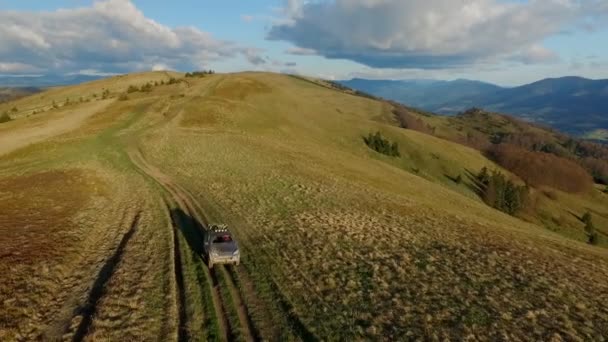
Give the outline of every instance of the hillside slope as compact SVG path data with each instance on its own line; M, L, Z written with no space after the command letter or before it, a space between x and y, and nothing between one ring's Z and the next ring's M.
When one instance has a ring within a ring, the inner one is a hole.
M104 106L80 122L78 128L45 138L0 156L1 206L12 210L0 213L3 250L0 267L11 279L0 284L0 339L68 336L105 339L246 339L253 337L269 340L442 339L545 339L553 338L595 340L607 332L608 253L489 208L479 199L465 174L485 168L501 169L476 150L422 133L401 129L390 104L347 94L317 82L284 75L247 73L185 78L178 74L150 73L106 79L78 86L54 89L16 102L21 111L2 134L34 126L34 120L53 122L57 116L81 114L91 102ZM242 248L242 266L207 270L200 256L200 229L213 221L230 224ZM362 137L377 131L398 144L402 156L394 159L367 148ZM125 93L130 85L155 84L147 91ZM459 174L465 178L460 184L449 179ZM24 194L39 193L34 202ZM606 196L597 198L599 205L608 201ZM37 249L38 244L58 248Z
M608 80L593 80L576 77L564 77L543 80L518 87L504 88L476 81L460 80L450 82L438 81L428 82L357 80L341 82L346 85L362 91L433 112L448 114L455 114L472 107L478 107L488 110L514 115L535 122L546 124L565 132L578 135L588 134L591 138L602 138L601 131L608 128Z

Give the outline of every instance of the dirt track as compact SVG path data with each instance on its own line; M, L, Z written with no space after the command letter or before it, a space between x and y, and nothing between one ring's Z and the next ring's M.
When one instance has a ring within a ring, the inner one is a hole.
M252 331L251 319L248 315L246 306L239 290L236 286L234 280L224 266L218 265L213 271L207 268L200 250L196 250L198 258L197 262L204 264L205 278L211 282L211 296L213 300L214 313L217 319L222 340L230 341L238 340L255 341ZM200 235L201 241L208 222L199 205L187 191L174 182L157 168L148 163L139 151L132 149L129 153L130 158L135 166L146 175L158 183L166 193L164 200L167 208L171 208L172 204L184 213L195 233ZM179 335L179 340L189 340L194 336L188 336L187 328L189 319L185 311L188 299L184 289L186 280L184 278L181 261L185 249L193 249L197 246L179 246L179 235L187 227L183 227L184 223L173 210L169 209L171 218L175 243L174 256L176 275L178 306L180 312L178 326L180 330ZM226 285L229 296L222 295L216 272L219 272ZM238 327L231 323L229 317L229 308L234 308L238 317Z

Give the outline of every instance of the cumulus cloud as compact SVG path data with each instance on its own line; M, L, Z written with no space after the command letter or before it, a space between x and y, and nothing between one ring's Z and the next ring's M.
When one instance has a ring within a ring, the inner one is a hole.
M544 39L584 20L597 23L598 13L608 13L606 2L602 0L531 0L524 2L497 0L350 0L316 1L289 0L284 9L285 19L271 27L267 39L293 42L299 51L315 52L328 58L347 59L372 67L381 68L412 68L435 69L461 67L488 61L519 59L523 63L543 62L555 58L554 53L539 45Z
M310 49L297 47L293 47L286 50L285 53L293 55L306 56L318 55L317 54L316 50Z
M266 64L267 62L266 58L260 55L262 51L259 49L251 48L244 50L244 54L247 60L252 64L256 66Z
M71 72L90 68L102 72L125 72L134 70L175 68L190 69L205 67L209 63L217 60L242 56L247 57L247 49L226 41L216 39L210 34L193 27L170 28L148 18L129 0L107 0L95 2L91 7L60 10L49 12L0 11L0 61L1 69L6 72L20 72L31 69L58 72Z

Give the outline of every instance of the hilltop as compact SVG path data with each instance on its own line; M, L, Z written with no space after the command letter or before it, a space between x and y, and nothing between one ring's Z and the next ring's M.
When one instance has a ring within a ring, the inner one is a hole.
M499 172L514 185L524 187L523 177L491 158L468 137L490 140L498 132L533 131L555 137L555 133L484 112L469 113L469 117L445 118L363 96L317 79L265 73L214 74L191 77L172 72L154 72L118 76L79 85L55 88L0 105L0 112L16 108L12 121L0 125L0 208L1 273L7 275L0 285L0 339L199 339L216 340L499 339L599 339L607 334L608 254L608 196L599 187L573 192L530 184L531 208L511 215L486 204L478 174L484 169ZM201 230L210 223L227 223L234 231L242 249L241 266L207 269L200 256ZM588 244L583 217L590 212L600 239L595 246Z

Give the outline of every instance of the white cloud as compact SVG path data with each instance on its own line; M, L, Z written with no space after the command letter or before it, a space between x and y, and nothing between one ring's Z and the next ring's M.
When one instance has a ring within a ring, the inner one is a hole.
M30 65L17 62L6 63L0 62L0 74L23 73L29 73L39 71L36 67Z
M555 52L544 47L540 45L532 45L527 49L523 51L518 55L513 56L512 60L521 62L525 64L534 64L552 62L556 62L560 60L559 56Z
M244 55L248 62L255 66L260 65L266 64L267 62L266 58L262 56L261 55L262 50L254 48L250 48L245 50L244 51Z
M23 65L28 65L30 69L45 70L51 72L72 72L85 69L92 69L101 72L122 72L151 69L155 67L189 69L202 68L215 61L242 56L247 57L248 49L226 41L216 39L210 34L193 27L170 28L148 18L129 0L106 0L96 2L90 7L60 10L49 12L0 11L0 62L3 72L23 72Z
M524 2L497 0L350 0L316 1L289 0L284 9L284 20L275 24L269 31L268 39L290 41L298 47L292 51L313 51L328 58L347 59L375 68L414 68L435 69L459 67L481 63L515 59L525 63L536 63L554 59L556 55L540 45L545 38L558 33L583 21L593 22L599 13L608 13L606 2L602 0L531 0Z

